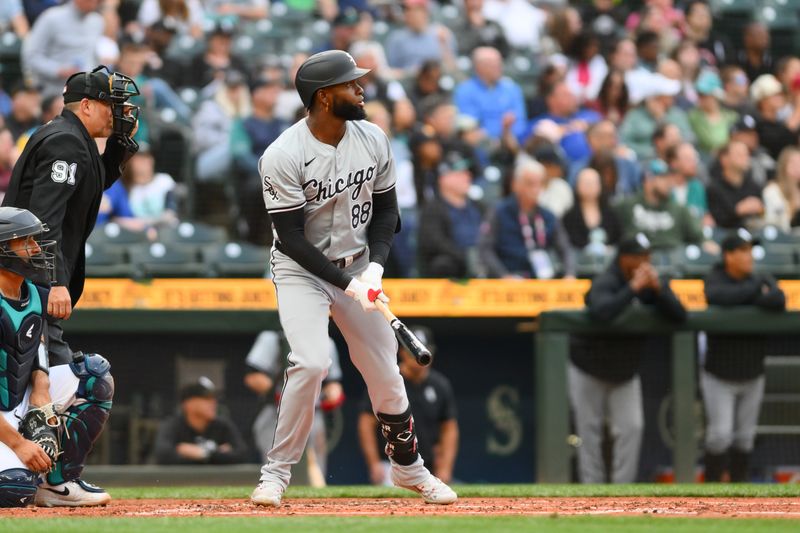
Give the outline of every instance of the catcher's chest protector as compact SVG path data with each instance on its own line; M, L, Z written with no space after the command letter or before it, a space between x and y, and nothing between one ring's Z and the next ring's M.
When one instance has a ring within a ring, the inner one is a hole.
M22 401L33 370L39 368L37 362L43 327L43 320L42 316L46 299L38 287L29 281L25 281L28 291L28 300L22 311L16 308L0 295L0 411L11 411Z

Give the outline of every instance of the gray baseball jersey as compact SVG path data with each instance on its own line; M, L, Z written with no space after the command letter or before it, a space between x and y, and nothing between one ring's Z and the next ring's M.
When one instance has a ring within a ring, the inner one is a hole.
M346 133L336 147L323 143L314 137L305 120L300 120L283 133L265 151L259 161L259 169L263 184L264 202L269 213L277 213L303 207L305 218L305 238L329 259L334 260L352 255L364 249L368 242L367 229L372 217L372 194L389 191L394 187L396 178L389 140L380 128L367 121L346 121Z

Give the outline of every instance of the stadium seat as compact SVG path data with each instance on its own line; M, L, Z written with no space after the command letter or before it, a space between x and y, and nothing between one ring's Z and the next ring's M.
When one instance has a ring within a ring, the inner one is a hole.
M755 268L757 272L768 273L778 278L787 278L791 279L800 278L800 268L796 262L795 254L791 252L774 251L767 247L761 245L753 246L753 254L755 261Z
M135 266L137 278L148 278L203 277L207 274L207 267L199 261L199 253L197 247L171 244L168 246L160 242L147 245L136 245L129 248L131 263Z
M269 254L266 248L246 243L230 242L213 246L205 247L203 251L204 261L214 275L218 277L237 277L242 278L263 277L267 274L269 267Z
M159 240L166 244L176 243L180 244L197 245L206 245L224 242L226 238L226 233L223 228L206 224L195 222L181 222L177 227L165 229L159 232Z
M127 229L115 222L108 222L104 224L96 226L88 238L87 242L94 245L98 245L108 247L125 247L137 244L142 244L147 242L147 235L143 232L132 231Z
M101 243L94 244L87 242L85 246L86 273L86 277L128 278L134 277L135 271L133 267L128 261L127 254L124 248L104 245Z
M672 259L673 264L678 265L683 277L692 278L704 278L710 271L714 265L720 261L720 256L709 253L700 246L693 244L676 250L675 254Z
M584 248L575 252L576 258L576 277L581 278L592 278L603 272L607 267L614 254L608 253L599 254Z

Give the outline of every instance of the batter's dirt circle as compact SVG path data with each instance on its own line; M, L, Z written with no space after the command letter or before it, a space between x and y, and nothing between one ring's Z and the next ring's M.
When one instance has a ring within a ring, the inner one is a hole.
M800 498L704 498L682 497L563 497L559 498L461 498L456 504L448 506L427 505L417 498L399 498L285 499L282 507L274 508L256 506L245 500L127 499L113 500L108 506L91 508L36 508L0 509L0 517L24 517L39 518L73 516L136 517L229 516L315 516L322 515L347 516L502 515L552 516L557 515L603 515L607 516L636 515L731 518L787 518L800 519Z

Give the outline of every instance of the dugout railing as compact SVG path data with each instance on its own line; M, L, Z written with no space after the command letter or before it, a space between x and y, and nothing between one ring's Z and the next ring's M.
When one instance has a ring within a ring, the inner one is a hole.
M800 312L769 312L753 307L726 309L710 307L706 311L690 312L686 322L677 326L648 309L634 308L628 310L615 320L607 323L592 320L585 311L547 311L540 315L536 341L535 381L537 433L536 460L537 482L548 483L565 483L570 481L570 462L574 449L569 440L569 406L567 386L567 366L569 355L569 338L571 334L636 335L661 335L671 339L672 399L672 425L674 434L673 463L676 482L694 482L698 450L697 434L698 414L695 408L697 381L696 332L714 333L775 335L800 334Z

